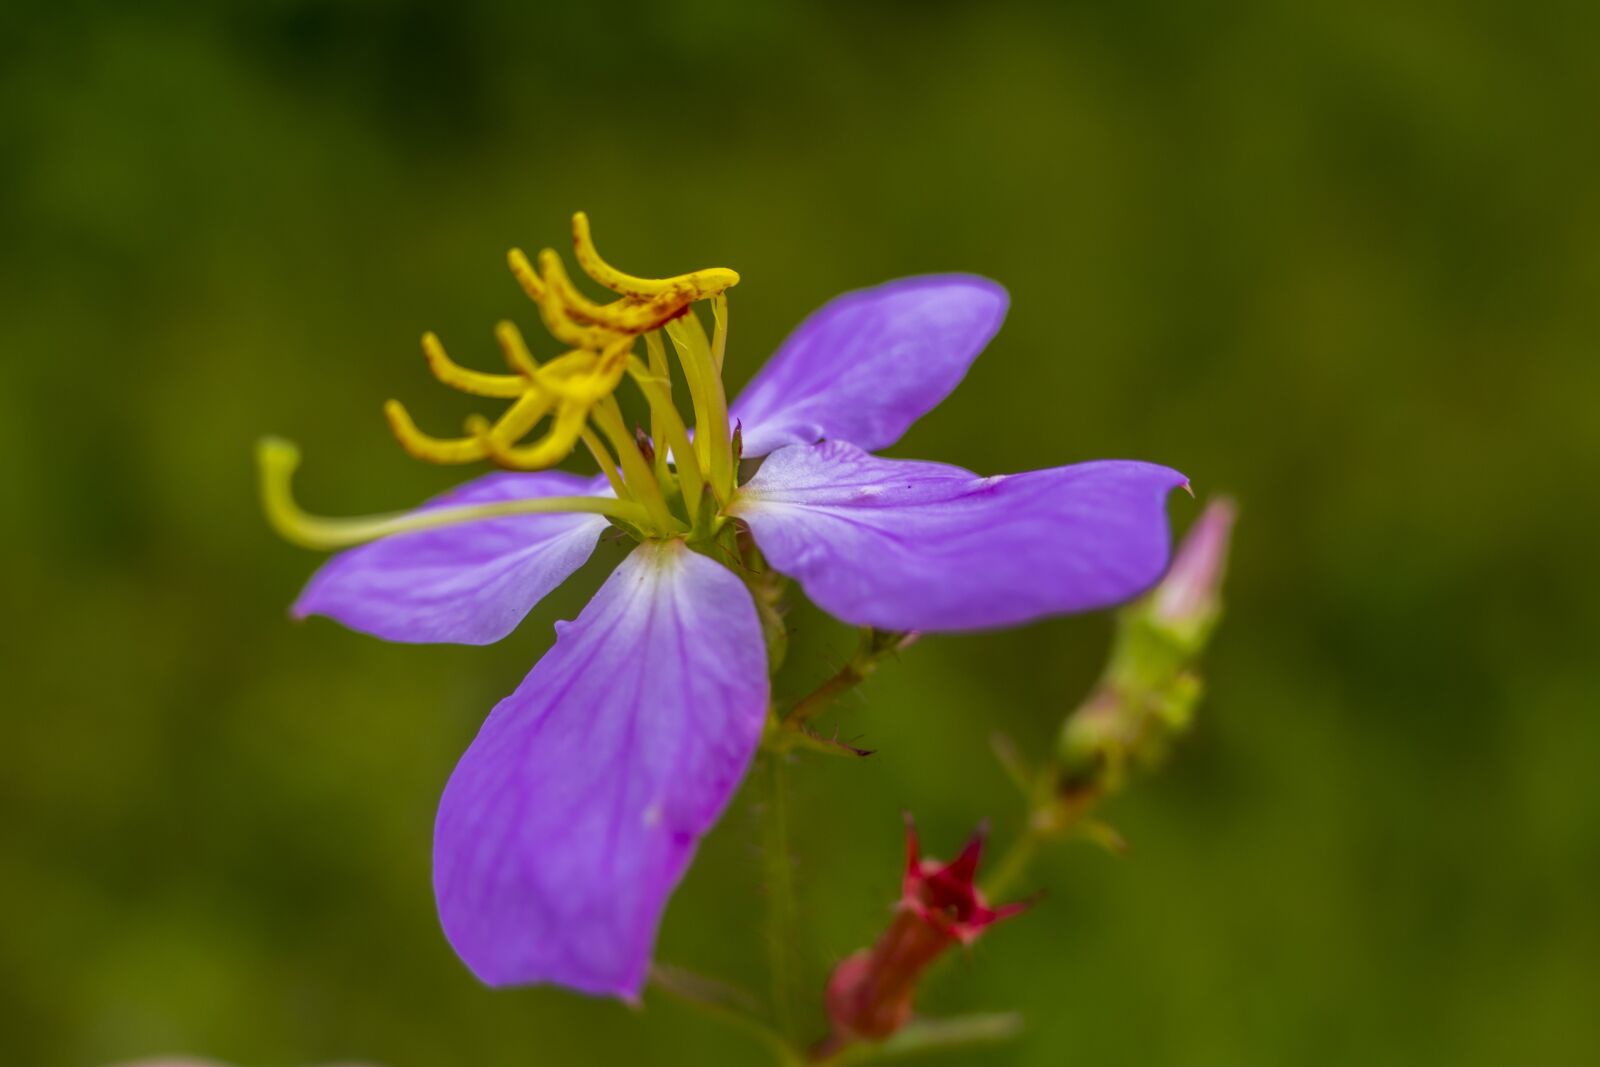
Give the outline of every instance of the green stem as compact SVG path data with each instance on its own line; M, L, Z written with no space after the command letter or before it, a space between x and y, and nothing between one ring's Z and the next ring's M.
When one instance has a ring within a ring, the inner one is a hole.
M762 837L768 905L766 918L771 986L772 1013L778 1034L791 1043L795 1034L793 1010L794 995L793 954L796 932L796 913L792 864L790 856L785 759L782 753L768 753L765 757L766 796L762 808Z
M837 698L865 681L884 659L906 647L914 635L882 631L867 628L862 631L861 641L856 651L839 671L793 705L783 717L782 724L785 729L800 729L810 719L833 703Z
M743 998L743 994L714 981L673 966L657 963L652 966L650 977L651 987L713 1020L739 1030L761 1041L773 1054L780 1067L799 1067L806 1061L798 1049L748 1008L737 1002Z
M1027 871L1036 856L1044 837L1031 819L1023 831L1010 845L983 884L984 895L991 901L999 900Z
M855 687L865 680L866 675L859 670L855 662L851 661L810 693L795 703L784 718L783 724L786 729L799 729L811 718L834 702L837 698Z
M813 1058L813 1063L833 1067L870 1062L877 1060L918 1056L924 1053L975 1045L1002 1043L1015 1037L1022 1031L1022 1017L1014 1012L939 1019L916 1019L886 1041L879 1043L854 1043L822 1059Z

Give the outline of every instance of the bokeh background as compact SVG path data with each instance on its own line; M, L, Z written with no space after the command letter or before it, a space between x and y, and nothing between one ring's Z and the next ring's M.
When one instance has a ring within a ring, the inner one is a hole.
M1015 298L1008 324L961 389L893 451L998 472L1111 455L1162 460L1243 502L1229 601L1199 727L1172 765L1109 812L1136 851L1119 860L1084 845L1055 852L1033 874L1046 899L947 973L924 1003L931 1012L1019 1007L1030 1029L1010 1046L929 1058L943 1064L1579 1064L1600 1050L1600 707L1594 493L1600 478L1600 132L1593 4L1125 2L557 5L286 0L220 5L52 2L0 12L0 579L5 591L0 880L0 1062L70 1067L178 1050L264 1067L358 1058L395 1066L761 1062L757 1046L653 996L641 1013L547 989L491 993L473 982L437 933L427 873L432 809L447 774L489 707L516 683L620 552L613 546L500 647L394 647L284 612L318 558L276 541L256 511L251 443L271 431L303 444L302 499L329 514L406 506L458 476L408 462L387 436L378 405L393 394L441 431L473 408L427 380L416 338L437 328L461 360L492 366L491 323L534 316L502 265L506 247L564 243L569 212L586 208L611 258L645 274L721 263L738 269L729 375L742 383L800 317L836 292L909 273L965 268L1001 279ZM1110 629L1103 615L918 645L842 708L841 729L879 755L797 768L807 981L872 935L897 887L902 809L917 812L930 848L947 853L983 815L1009 837L1019 804L987 748L994 729L1037 751L1092 680ZM739 798L666 915L660 956L759 987L761 890L750 797ZM785 693L827 675L852 635L800 605Z

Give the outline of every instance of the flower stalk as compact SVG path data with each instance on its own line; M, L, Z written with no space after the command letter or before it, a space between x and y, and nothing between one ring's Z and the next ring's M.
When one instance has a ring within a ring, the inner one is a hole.
M789 837L789 807L786 756L779 752L768 752L765 757L766 788L761 810L763 870L767 900L766 931L772 1012L777 1032L787 1040L793 1041L796 1032L794 1016L796 990L794 946L797 940L797 913L794 882L794 868Z
M1221 591L1235 511L1230 499L1212 500L1186 537L1165 577L1152 592L1119 612L1113 648L1100 680L1085 701L1062 722L1054 755L1035 771L1028 770L1007 740L997 739L997 753L1029 799L1027 822L985 886L989 893L1001 893L1017 884L1044 843L1074 836L1085 837L1117 853L1128 846L1114 829L1093 817L1101 802L1125 787L1133 771L1153 769L1165 759L1174 741L1188 729L1202 690L1198 664L1222 611Z
M857 649L837 672L795 703L783 717L782 725L786 730L798 731L804 729L812 718L833 704L838 698L867 680L883 661L910 647L921 636L915 632L894 632L867 627L862 629Z

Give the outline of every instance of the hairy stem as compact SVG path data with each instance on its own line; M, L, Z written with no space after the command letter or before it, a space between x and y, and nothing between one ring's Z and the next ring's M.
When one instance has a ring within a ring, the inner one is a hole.
M785 755L770 751L765 757L766 794L762 808L762 839L767 897L766 933L768 944L772 1010L777 1032L787 1041L793 1042L795 1034L793 1009L795 992L793 947L796 939L796 912L792 864L790 856Z
M862 631L861 640L855 653L835 674L794 704L781 722L786 729L798 729L844 694L865 681L883 660L905 648L916 638L914 634L888 632L867 628Z
M680 968L658 962L652 966L650 976L651 987L713 1020L744 1032L762 1042L773 1054L780 1067L797 1067L805 1061L799 1050L775 1030L746 1002L748 995L722 983Z

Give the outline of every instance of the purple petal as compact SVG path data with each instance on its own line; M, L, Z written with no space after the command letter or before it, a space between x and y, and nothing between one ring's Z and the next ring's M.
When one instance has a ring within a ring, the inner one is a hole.
M530 609L587 560L608 520L592 514L546 514L485 520L396 535L340 553L317 571L293 607L293 616L326 615L353 629L393 641L489 644L509 634ZM446 506L565 495L598 495L604 483L560 472L547 471L531 473L496 473L471 481L423 505L424 510Z
M1015 624L1045 615L1099 608L1127 600L1156 582L1166 566L1170 546L1164 499L1185 477L1169 468L1135 461L1099 461L1014 475L983 478L949 465L878 458L838 441L786 448L772 454L741 492L731 512L746 521L772 567L797 579L813 602L844 621L891 630L964 630Z
M730 417L742 423L744 456L760 457L786 444L810 444L825 438L846 441L871 451L889 446L955 388L979 353L998 330L1009 306L1006 291L996 283L974 275L950 274L906 278L840 296L804 320L732 404Z
M443 794L435 830L434 881L442 927L458 954L481 980L494 986L552 981L590 993L635 996L643 985L661 911L692 857L698 838L714 823L743 775L763 727L769 696L764 642L752 598L735 574L678 543L646 543L624 561L574 623L557 625L558 640L513 694L498 705L456 768Z

